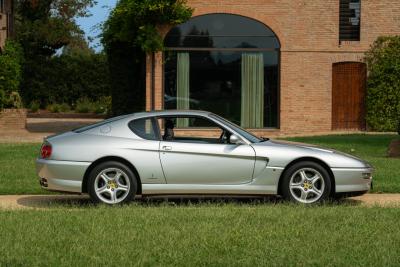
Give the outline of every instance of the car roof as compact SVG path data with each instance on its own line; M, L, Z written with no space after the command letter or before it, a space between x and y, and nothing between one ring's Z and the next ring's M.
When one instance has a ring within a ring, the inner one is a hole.
M130 114L134 117L137 118L147 117L162 116L167 116L171 115L172 116L179 115L198 116L202 116L212 114L211 112L199 110L158 110L160 111L156 111L142 112Z

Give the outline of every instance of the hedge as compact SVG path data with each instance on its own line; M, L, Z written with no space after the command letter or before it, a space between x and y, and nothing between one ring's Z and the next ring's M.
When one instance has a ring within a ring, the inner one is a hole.
M377 39L366 54L366 62L368 66L367 97L367 120L368 126L371 130L382 131L396 131L400 122L400 36L384 36Z

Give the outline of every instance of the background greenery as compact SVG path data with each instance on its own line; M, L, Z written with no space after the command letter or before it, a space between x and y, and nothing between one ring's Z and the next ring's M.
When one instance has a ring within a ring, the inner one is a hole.
M76 23L76 18L88 16L87 9L96 2L92 0L46 0L36 1L28 0L17 0L15 4L15 35L13 43L17 43L21 49L24 58L22 66L17 76L10 72L5 75L9 78L22 76L22 81L20 85L12 84L12 90L19 90L26 107L30 108L34 111L48 106L54 111L74 109L78 101L85 102L92 106L110 96L110 88L109 71L105 54L95 52L89 48L83 32Z
M400 158L387 158L387 149L390 142L397 135L339 135L335 136L306 137L296 138L290 138L289 140L315 144L330 148L336 149L340 151L358 156L365 160L369 161L375 168L374 179L374 188L371 192L400 193ZM7 186L0 186L0 194L43 194L48 192L40 188L35 170L35 165L34 161L39 152L40 144L0 144L0 183Z
M22 77L22 65L24 61L22 49L20 45L16 42L11 40L7 40L4 49L0 55L0 110L4 108L20 108L21 104L20 100L17 104L15 98L20 98L18 93L20 84Z
M366 54L366 60L368 67L367 106L367 115L366 117L368 125L372 130L385 131L394 131L400 128L400 36L384 36L377 39L374 43L371 48Z
M39 66L30 73L31 79L24 82L24 86L29 86L30 90L25 90L23 95L26 103L37 103L41 108L45 108L49 105L54 104L68 104L70 108L74 108L79 100L85 98L93 102L99 100L100 98L110 96L110 87L108 67L106 62L106 58L104 54L87 53L83 54L63 54L59 56L54 56L47 60L46 63Z

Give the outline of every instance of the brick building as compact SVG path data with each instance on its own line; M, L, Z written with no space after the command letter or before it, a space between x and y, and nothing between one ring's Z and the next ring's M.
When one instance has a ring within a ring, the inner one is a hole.
M245 1L233 0L189 0L188 5L194 8L193 18L182 25L161 29L164 36L166 51L147 56L147 71L146 106L147 110L177 109L199 109L208 110L227 118L259 135L299 134L317 132L328 132L334 130L362 130L366 128L364 115L365 111L366 67L362 61L364 53L379 35L400 35L400 1L396 0L252 0Z
M0 51L4 46L6 38L12 35L13 29L13 0L0 0Z

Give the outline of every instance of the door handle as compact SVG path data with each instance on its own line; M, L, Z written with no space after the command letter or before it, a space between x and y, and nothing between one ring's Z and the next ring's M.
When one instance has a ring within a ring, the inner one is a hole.
M172 150L172 147L170 146L163 146L162 149L167 151Z

